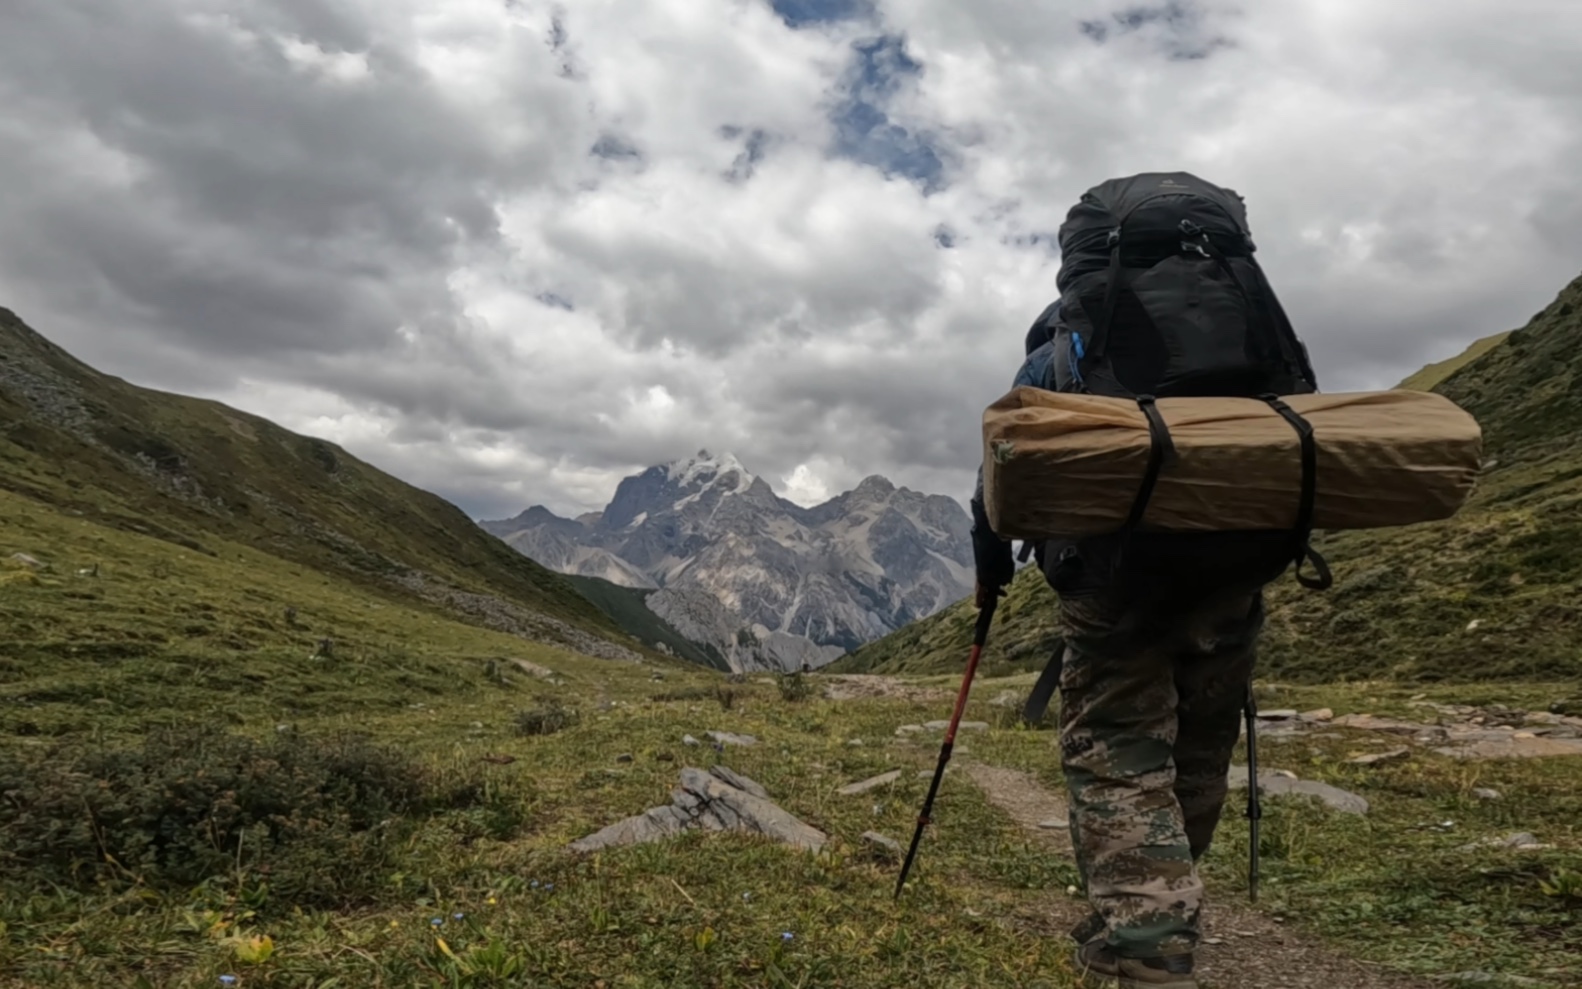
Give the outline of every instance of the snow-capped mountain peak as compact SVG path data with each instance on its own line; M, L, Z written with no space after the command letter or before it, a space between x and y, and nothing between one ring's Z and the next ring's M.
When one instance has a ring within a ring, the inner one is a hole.
M720 456L714 456L706 448L690 458L669 463L662 468L667 479L685 489L695 485L712 486L722 480L733 479L732 493L741 493L750 487L755 478L734 455L727 452Z

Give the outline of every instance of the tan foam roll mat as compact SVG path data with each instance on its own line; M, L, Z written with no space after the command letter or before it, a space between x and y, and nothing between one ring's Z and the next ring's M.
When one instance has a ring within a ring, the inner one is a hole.
M1015 389L986 410L983 419L985 502L991 524L1003 539L1038 539L1110 533L1124 526L1144 479L1152 447L1148 420L1136 401L1022 388ZM1315 530L1369 529L1436 521L1453 515L1468 499L1480 470L1482 435L1476 420L1449 400L1432 392L1398 391L1288 396L1283 401L1312 425L1317 448ZM1295 428L1267 403L1256 399L1165 398L1156 401L1176 453L1165 463L1139 528L1144 531L1290 530L1297 522L1302 482L1301 441Z

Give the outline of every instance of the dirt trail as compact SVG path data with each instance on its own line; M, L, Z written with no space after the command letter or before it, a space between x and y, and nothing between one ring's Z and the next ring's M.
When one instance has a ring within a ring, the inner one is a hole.
M1204 929L1205 943L1198 953L1198 970L1204 989L1443 989L1439 984L1397 975L1345 956L1287 928L1269 916L1243 906L1210 901L1205 911ZM1047 820L1067 818L1067 802L1041 785L1032 775L1016 770L974 763L962 767L988 800L1059 853L1071 855L1069 832L1039 827ZM1062 938L1089 913L1087 903L1060 894L1016 914L1015 922L1043 934Z
M819 679L825 681L825 695L832 700L892 699L910 702L925 702L948 701L954 698L955 693L949 689L922 687L894 677L872 674L837 674L833 675L820 675Z

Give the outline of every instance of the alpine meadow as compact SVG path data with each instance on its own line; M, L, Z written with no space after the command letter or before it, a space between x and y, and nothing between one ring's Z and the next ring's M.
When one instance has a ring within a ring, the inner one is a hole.
M896 846L910 832L971 629L965 603L918 622L816 673L747 677L655 651L657 618L622 629L622 587L587 596L470 523L456 509L327 445L214 403L149 391L93 372L6 313L0 373L4 658L0 671L1 972L7 986L292 986L846 986L1075 985L1069 954L1050 919L1081 914L1076 880L1043 816L1063 813L1049 722L1023 724L1020 702L1059 638L1048 590L1032 571L1018 578L968 705L965 733L905 895L892 902ZM1268 721L1263 764L1364 798L1365 815L1302 799L1269 799L1261 835L1265 891L1255 912L1244 909L1246 823L1229 815L1208 864L1216 899L1205 977L1214 986L1268 985L1258 973L1299 966L1315 985L1428 985L1461 972L1520 985L1573 985L1582 899L1582 792L1564 742L1582 733L1578 616L1582 305L1580 280L1531 322L1431 385L1480 417L1490 444L1474 505L1450 524L1324 540L1338 583L1327 595L1279 585L1257 688L1261 703L1323 720ZM578 855L566 846L666 800L685 767L734 770L821 838L815 850L790 848L759 833L684 830L660 841Z
M1223 0L0 0L0 989L1582 989L1582 5L1579 1Z

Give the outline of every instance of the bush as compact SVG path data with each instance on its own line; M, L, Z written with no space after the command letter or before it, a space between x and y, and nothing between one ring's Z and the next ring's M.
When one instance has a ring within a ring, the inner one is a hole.
M474 805L481 800L482 788L474 783L447 784L397 751L348 737L317 740L290 736L263 742L208 729L173 729L152 734L140 748L91 751L63 747L26 756L0 755L0 879L29 886L86 887L138 883L165 889L189 888L220 877L264 884L279 904L330 907L372 900L418 819L447 809Z
M557 700L550 700L534 708L518 712L515 719L516 732L522 736L547 736L576 725L581 720L577 712L566 707Z
M782 699L788 702L800 702L812 696L813 692L812 686L801 672L787 674L778 674L777 679L777 685Z

